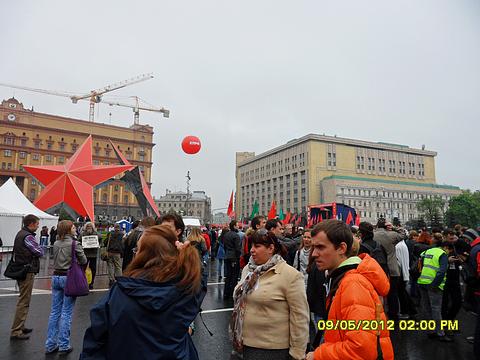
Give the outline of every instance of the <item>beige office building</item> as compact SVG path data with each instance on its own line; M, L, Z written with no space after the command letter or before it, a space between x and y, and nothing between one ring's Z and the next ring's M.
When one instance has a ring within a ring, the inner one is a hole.
M403 222L418 218L417 203L425 197L440 196L446 201L461 192L460 187L436 184L435 169L435 160L436 152L423 149L415 149L408 146L335 137L314 134L310 134L258 155L250 152L237 152L236 157L236 213L242 216L250 216L254 202L258 201L260 213L267 214L273 199L277 202L277 209L282 208L284 212L305 213L308 205L333 202L343 203L355 208L363 220L374 222L381 216L388 218L398 217Z

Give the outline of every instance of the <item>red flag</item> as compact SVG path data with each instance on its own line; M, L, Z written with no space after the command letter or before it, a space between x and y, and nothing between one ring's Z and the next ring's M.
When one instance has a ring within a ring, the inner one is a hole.
M320 212L319 219L320 224L323 220L323 219Z
M355 224L357 226L359 226L361 221L360 219L360 215L358 214L356 215Z
M227 216L231 218L234 216L232 216L233 214L233 192L232 190L230 198L227 212Z
M348 212L347 218L345 222L346 222L347 225L351 225L350 224L353 220L352 212Z
M276 206L275 200L273 200L271 206L271 207L268 213L268 219L274 219L276 216L277 215Z
M330 218L335 219L336 219L337 215L337 210L336 203L332 203L332 217Z
M297 214L295 213L290 220L290 223L295 224L296 218L297 218Z
M318 222L318 215L315 215L314 218L314 222L312 223L317 224Z
M289 224L290 222L291 217L291 213L288 211L286 216L283 222L285 224Z

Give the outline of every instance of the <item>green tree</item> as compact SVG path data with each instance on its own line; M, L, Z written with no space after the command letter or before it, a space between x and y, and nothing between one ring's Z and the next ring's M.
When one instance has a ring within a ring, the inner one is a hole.
M449 204L449 208L446 213L446 220L448 225L453 227L454 225L459 224L469 227L477 227L480 223L480 191L472 192L468 190L459 195L450 199Z
M425 198L418 203L417 206L418 211L421 213L425 221L432 226L437 226L437 227L442 225L442 221L444 214L445 201L439 196L435 196L431 198Z

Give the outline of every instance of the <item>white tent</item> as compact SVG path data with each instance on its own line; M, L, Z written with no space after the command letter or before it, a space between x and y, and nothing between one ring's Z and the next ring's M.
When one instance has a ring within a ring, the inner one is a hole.
M39 209L27 199L14 182L12 178L11 178L0 187L0 236L2 239L4 246L13 246L14 239L17 232L22 228L22 217L28 214L33 214L40 218L40 227L37 233L37 241L39 238L40 230L42 226L46 226L50 229L52 226L56 226L58 222L58 217L49 214Z

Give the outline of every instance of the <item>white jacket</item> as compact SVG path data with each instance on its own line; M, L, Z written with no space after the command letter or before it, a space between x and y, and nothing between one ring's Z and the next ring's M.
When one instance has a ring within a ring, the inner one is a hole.
M395 247L397 260L400 267L403 278L403 280L408 282L409 280L409 258L410 260L408 248L405 242L406 241L401 240Z

